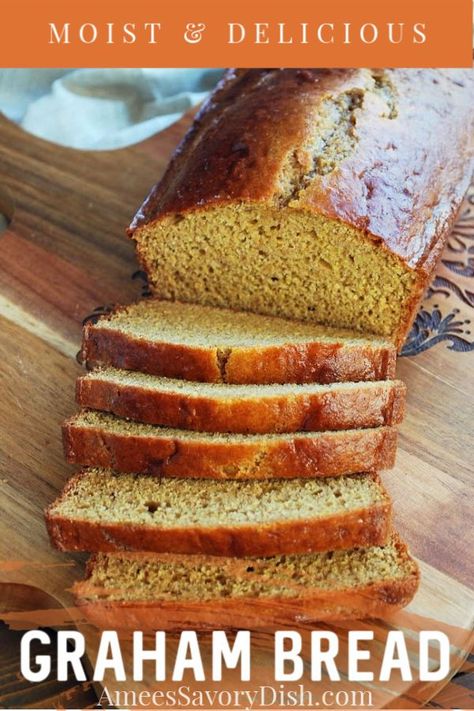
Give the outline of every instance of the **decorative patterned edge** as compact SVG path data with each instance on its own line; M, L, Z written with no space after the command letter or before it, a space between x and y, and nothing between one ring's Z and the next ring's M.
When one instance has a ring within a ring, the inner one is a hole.
M474 308L474 186L471 186L462 207L455 227L449 237L439 265L438 272L428 290L423 304L416 318L410 333L402 350L401 356L415 356L442 342L446 343L449 350L460 352L470 352L474 350L474 341L471 337L470 320L470 310ZM434 301L440 302L440 297L445 300L443 312L451 308L444 316L438 303L431 304ZM456 282L451 279L451 275L455 276Z

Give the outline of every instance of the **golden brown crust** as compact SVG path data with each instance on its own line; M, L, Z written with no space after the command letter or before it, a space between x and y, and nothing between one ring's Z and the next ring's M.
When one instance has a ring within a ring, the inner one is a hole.
M259 526L227 526L223 525L206 528L164 528L141 525L102 523L62 517L48 512L46 518L47 527L52 544L62 551L86 551L90 552L137 551L180 553L202 553L218 556L266 556L295 553L306 553L378 545L386 543L391 523L391 507L389 503L378 504L369 510L362 510L322 520L283 521Z
M300 393L295 386L295 394L281 396L277 395L264 398L236 398L219 399L206 396L188 397L180 391L168 392L150 389L134 384L118 384L108 381L105 372L100 379L87 376L78 379L76 389L76 400L82 407L111 412L119 416L146 423L199 431L246 433L257 433L339 430L373 427L397 424L403 419L406 388L402 381L384 381L364 388L364 384L350 389L343 388L314 393Z
M124 523L113 523L105 520L98 522L80 518L80 512L76 518L62 516L55 511L76 483L77 479L87 474L82 472L68 482L61 495L45 512L46 524L51 541L59 550L68 551L108 552L115 551L148 551L161 553L202 554L217 556L267 556L290 553L301 553L342 549L385 544L390 534L392 507L391 501L387 493L383 490L383 499L370 507L321 518L294 520L282 520L264 524L172 527L161 527L157 524L151 525Z
M472 106L474 99L474 78L470 70L414 69L251 69L229 72L199 113L193 126L178 149L162 181L154 187L133 220L129 233L132 237L144 227L173 214L214 208L232 203L281 204L281 176L289 156L293 156L300 172L295 176L297 197L282 201L286 208L317 213L359 229L362 237L375 242L417 273L412 296L394 336L400 346L414 318L423 291L432 274L472 175ZM321 105L328 97L342 94L355 98L357 107L357 147L331 171L321 174L306 165L308 149L313 140L311 130Z
M188 565L194 568L200 568L209 564L214 565L218 561L228 574L229 570L236 576L241 576L248 566L247 558L223 557L216 559L213 555L205 554L185 554L155 553L140 551L127 551L116 554L121 560L126 559L135 562L149 561L156 564L162 562L168 564L175 562ZM390 533L388 544L394 546L400 564L408 565L411 572L418 571L418 566L411 556L407 543L401 539L400 534L393 528ZM101 554L95 553L88 558L85 571L86 578L90 578L95 567L100 564ZM374 480L380 484L380 477L373 475ZM64 489L69 489L69 482ZM114 557L113 553L109 556Z
M160 434L138 435L116 433L96 426L83 426L72 418L63 425L64 449L68 462L91 466L109 467L117 471L140 473L169 477L190 477L224 479L251 479L334 476L390 468L394 465L398 433L394 427L375 428L330 434L326 433L310 438L296 435L290 438L229 441L206 439L180 439Z
M133 602L125 601L89 600L87 582L75 583L73 590L77 603L88 620L100 629L146 630L153 631L157 629L176 631L192 628L196 630L229 629L272 629L291 624L310 624L316 622L385 617L409 604L418 589L419 581L418 575L414 572L405 579L386 581L357 589L324 594L319 592L309 593L301 598L217 598L210 601L179 601Z
M143 339L135 339L117 330L108 329L101 329L99 324L87 324L83 333L83 341L81 355L82 359L90 368L99 365L109 365L120 368L173 378L180 378L193 381L210 382L219 382L221 378L218 361L217 354L210 349L184 345L154 342Z
M226 364L226 382L247 384L282 383L292 382L299 383L315 382L325 384L340 382L375 381L393 378L395 374L396 358L396 349L391 347L355 346L339 344L320 343L296 344L270 347L251 352L246 348L233 349Z
M95 555L89 559L86 570L86 580L74 584L73 592L77 602L88 619L99 628L137 629L150 630L158 629L177 630L188 628L191 620L193 629L237 629L273 629L286 625L345 619L381 618L407 605L413 598L418 588L420 575L418 565L410 558L406 545L394 534L395 542L402 564L406 564L406 575L398 579L390 579L355 588L329 591L307 588L302 596L290 598L265 596L248 598L244 597L223 598L201 601L194 600L148 601L133 600L113 601L107 599L108 589L98 590L89 580L97 563ZM150 553L129 553L131 559L141 558L150 559ZM200 563L194 556L193 567ZM201 563L206 563L204 556Z
M132 222L130 233L168 214L240 200L269 201L278 192L277 179L289 148L295 151L309 139L309 127L323 98L345 92L354 92L363 99L357 124L358 149L337 166L339 170L313 176L309 188L295 208L312 210L357 227L378 240L413 268L420 267L429 257L460 204L472 173L472 102L474 98L474 79L470 70L414 69L251 69L229 72L199 113L193 126L178 149L162 181L154 187Z
M82 358L90 367L105 365L162 376L201 382L222 382L238 384L295 383L317 382L322 383L340 382L375 381L393 378L395 374L396 354L394 347L379 345L356 345L341 341L337 343L318 342L302 343L290 343L272 346L233 347L226 350L224 358L219 348L161 342L138 338L117 329L101 328L101 322L109 319L109 315L95 323L87 323L83 335ZM119 308L112 313L120 312Z

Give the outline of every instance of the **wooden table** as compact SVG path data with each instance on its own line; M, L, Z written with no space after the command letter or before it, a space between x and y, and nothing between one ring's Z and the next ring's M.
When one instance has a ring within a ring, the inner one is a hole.
M63 555L49 547L41 511L53 499L73 470L63 462L59 423L74 411L74 381L81 370L75 359L79 346L82 320L99 307L140 297L143 287L132 247L123 230L152 183L156 181L189 120L185 118L159 135L122 151L86 152L62 148L26 134L5 119L0 119L0 210L12 220L0 237L1 256L0 273L0 459L2 498L0 534L0 598L3 609L14 609L16 593L32 607L45 606L50 599L70 606L69 585L82 574L83 556ZM416 555L422 559L423 585L411 610L466 629L464 642L467 646L474 617L472 586L474 561L468 542L474 512L472 490L474 388L472 351L474 338L466 321L472 318L474 302L472 255L474 248L473 192L463 209L458 227L447 248L433 292L429 294L404 357L399 360L398 374L408 384L408 411L401 432L397 466L383 477L394 498L397 524ZM425 692L424 700L439 690L434 687ZM453 666L453 674L462 661L459 656Z

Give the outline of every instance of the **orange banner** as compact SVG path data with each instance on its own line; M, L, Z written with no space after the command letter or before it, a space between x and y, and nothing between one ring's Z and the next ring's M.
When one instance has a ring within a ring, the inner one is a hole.
M472 0L456 0L449 2L426 0L333 0L329 4L304 0L241 0L235 4L212 0L180 0L176 2L101 0L85 0L70 2L62 0L4 0L0 30L0 46L2 67L114 67L217 67L232 66L301 67L362 66L451 67L472 66Z

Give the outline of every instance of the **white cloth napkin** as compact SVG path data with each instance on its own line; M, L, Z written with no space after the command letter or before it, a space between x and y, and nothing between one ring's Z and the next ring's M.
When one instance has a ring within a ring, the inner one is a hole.
M203 100L222 75L222 70L210 69L87 69L69 70L47 69L2 69L0 73L0 111L31 133L56 143L82 149L115 149L138 142L160 131L178 119L186 110Z

